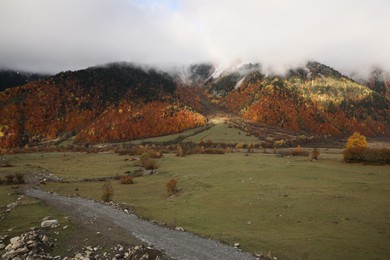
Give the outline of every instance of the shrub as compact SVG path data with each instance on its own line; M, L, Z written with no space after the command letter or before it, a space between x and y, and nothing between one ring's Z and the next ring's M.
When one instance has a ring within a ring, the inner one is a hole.
M311 153L311 159L313 160L317 160L319 158L320 152L318 148L314 148Z
M161 152L156 150L157 149L148 149L147 152L151 158L160 158L162 157L162 153Z
M366 150L365 158L367 162L369 162L379 164L390 164L390 148L371 148Z
M120 177L120 183L123 184L131 184L135 183L133 181L133 177L126 175L124 175Z
M225 149L219 148L205 148L207 149L202 149L201 153L206 154L225 154Z
M355 162L362 162L364 158L364 152L365 148L361 147L351 147L344 150L343 155L345 161L350 163Z
M147 156L141 156L141 159L140 160L143 167L147 170L151 170L158 169L159 167L156 161L153 159Z
M105 183L102 187L103 192L102 199L104 202L108 202L111 201L114 193L113 189L111 185L112 184L106 183Z
M354 148L367 148L368 144L367 145L366 137L357 132L354 133L354 134L349 137L347 141L346 146L347 149Z
M245 148L246 145L242 143L237 143L235 146L236 149L241 149Z
M188 155L194 154L201 153L201 152L203 148L200 147L193 143L189 142L183 143L185 142L177 144L176 149L176 156L181 157Z
M349 163L360 162L362 162L370 164L390 164L390 149L388 148L372 148L352 147L354 148L349 148L345 149L343 154L344 156L344 160Z
M168 196L171 196L177 194L178 190L177 187L177 183L176 179L170 179L166 184L166 189Z
M367 149L368 151L366 137L357 132L353 133L348 139L346 144L346 148L343 153L343 156L345 161L350 163L355 162L361 162L366 161L366 155L371 153L366 151ZM372 156L368 156L370 157L375 160Z
M5 176L5 180L6 184L10 185L14 183L15 174L8 174Z
M15 178L16 178L15 182L18 184L23 184L25 183L24 179L24 175L19 173L17 173L16 175L15 173Z
M183 146L179 144L177 144L176 149L176 156L179 157L183 157L185 155L184 152Z
M303 149L302 148L299 144L296 148L292 149L291 154L293 156L309 156L309 152L307 150Z

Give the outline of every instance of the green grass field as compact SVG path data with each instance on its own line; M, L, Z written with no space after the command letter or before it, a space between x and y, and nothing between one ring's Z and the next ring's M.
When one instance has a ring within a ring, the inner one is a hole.
M144 218L182 227L196 233L224 241L229 244L240 243L242 249L255 253L270 251L279 259L386 259L390 251L390 170L390 166L369 166L358 164L347 164L342 161L341 154L324 153L314 163L303 157L280 158L270 154L251 154L247 157L242 153L218 155L193 155L181 158L168 154L157 161L161 166L157 174L144 177L135 178L135 185L123 185L113 180L114 195L113 200L133 206L138 215ZM102 176L114 176L137 168L134 162L124 160L130 156L121 156L111 153L92 154L74 153L49 153L44 155L38 154L9 155L10 162L15 165L14 170L27 172L31 169L43 168L69 181ZM99 200L102 194L102 182L77 182L73 183L48 183L44 188L61 194L76 195ZM165 182L175 177L182 192L177 197L167 198L165 191ZM5 170L0 168L0 173Z
M214 125L213 127L205 131L193 136L191 136L185 139L187 141L191 141L195 143L198 143L202 141L206 141L210 140L215 143L219 143L234 144L238 143L245 144L254 144L262 142L257 138L253 136L247 136L246 133L240 130L233 127L229 127L229 124L225 124L223 118L216 118L211 121Z

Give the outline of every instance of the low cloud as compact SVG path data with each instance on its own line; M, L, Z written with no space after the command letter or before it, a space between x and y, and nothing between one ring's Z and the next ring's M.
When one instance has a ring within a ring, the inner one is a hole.
M109 62L124 61L147 64L167 65L172 64L186 64L209 61L221 64L229 64L237 61L262 63L265 68L270 67L277 71L287 67L301 64L308 60L316 60L347 73L366 71L375 65L390 71L390 36L388 32L390 25L390 2L385 0L330 0L326 1L312 0L268 0L250 1L216 0L212 1L200 0L115 0L1 0L0 5L0 67L34 71L55 72L78 69Z

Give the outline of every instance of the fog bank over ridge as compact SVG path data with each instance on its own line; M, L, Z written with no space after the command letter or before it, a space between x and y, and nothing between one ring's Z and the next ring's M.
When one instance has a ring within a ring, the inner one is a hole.
M210 62L224 66L241 62L260 62L263 68L280 72L292 67L305 64L309 60L315 60L335 68L346 74L366 72L376 65L390 72L390 36L387 32L390 27L390 2L383 0L364 1L340 0L321 1L317 0L299 0L295 1L281 0L242 1L168 0L120 0L116 1L98 0L39 0L35 1L23 0L2 0L0 4L0 67L38 72L47 72L54 73L64 70L73 70L110 62L123 61L161 66Z

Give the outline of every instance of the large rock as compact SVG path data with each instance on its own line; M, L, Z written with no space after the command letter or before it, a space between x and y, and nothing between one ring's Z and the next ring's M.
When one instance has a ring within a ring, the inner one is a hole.
M58 220L54 219L52 220L45 220L41 222L41 227L50 227L57 226L59 224Z
M15 243L20 240L20 236L15 236L17 237L13 237L10 239L10 243L14 244Z

